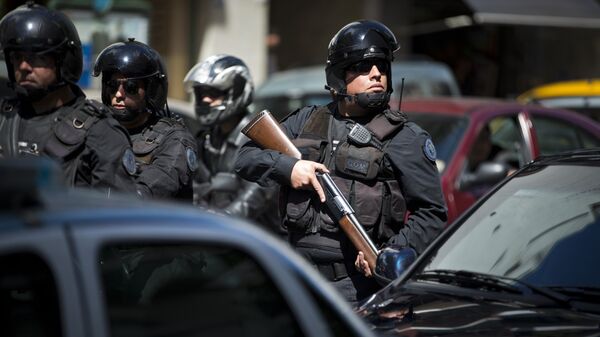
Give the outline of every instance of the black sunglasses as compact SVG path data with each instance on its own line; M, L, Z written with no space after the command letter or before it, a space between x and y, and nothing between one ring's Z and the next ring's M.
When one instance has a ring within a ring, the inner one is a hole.
M368 60L363 60L353 64L348 67L348 70L353 72L360 73L366 73L370 72L373 66L376 66L379 72L387 74L389 70L389 62L385 60L377 59L366 59Z
M139 80L137 79L112 79L104 82L105 85L109 91L109 92L113 93L118 90L120 85L122 85L126 93L130 95L137 95L140 87Z

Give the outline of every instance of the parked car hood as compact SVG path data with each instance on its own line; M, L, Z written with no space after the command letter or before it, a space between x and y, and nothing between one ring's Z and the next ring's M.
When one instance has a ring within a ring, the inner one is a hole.
M578 336L596 334L600 332L600 316L554 305L536 305L512 300L506 302L500 297L474 296L474 292L454 293L438 292L433 285L410 283L392 290L387 288L382 300L374 298L358 308L358 313L363 316L377 333L387 336L431 336L435 335L454 336L546 336L550 335L571 336Z

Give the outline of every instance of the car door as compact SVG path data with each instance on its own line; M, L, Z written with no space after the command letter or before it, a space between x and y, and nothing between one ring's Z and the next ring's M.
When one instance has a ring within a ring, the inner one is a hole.
M85 309L82 305L79 289L79 284L74 272L72 260L67 241L63 231L59 228L40 228L29 228L0 234L0 264L2 268L0 275L0 335L18 337L50 336L55 337L62 336L75 337L88 335L85 329L83 313ZM5 217L2 225L7 226Z
M264 248L264 244L251 237L241 238L225 231L204 229L201 224L196 223L191 226L165 222L158 224L128 224L80 228L74 231L74 237L81 260L82 273L88 287L101 289L101 294L87 293L92 308L93 330L96 336L151 336L158 335L181 336L308 336L359 335L344 328L331 328L338 322L327 320L335 316L325 316L310 292L275 255Z

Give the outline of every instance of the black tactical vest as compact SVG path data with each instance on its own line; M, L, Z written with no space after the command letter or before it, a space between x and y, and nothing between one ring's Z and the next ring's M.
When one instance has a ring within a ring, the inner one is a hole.
M18 100L2 100L0 117L1 145L2 156L17 156L25 154L42 155L47 155L61 164L68 184L74 185L81 162L81 154L85 146L85 140L89 128L106 114L104 106L98 102L81 98L76 100L73 105L62 106L52 113L55 117L51 132L51 136L45 144L40 144L39 152L20 148L18 143L20 120Z
M406 209L406 204L399 185L392 168L385 155L385 150L392 137L404 126L405 118L399 112L387 111L379 115L365 126L374 140L370 143L358 145L346 136L342 138L333 151L332 141L329 137L332 126L334 105L318 107L313 111L296 139L292 140L302 154L302 159L324 163L330 169L332 177L355 211L358 219L365 229L378 244L384 242L398 231L403 223ZM289 189L280 194L288 200L282 200L284 224L290 232L316 233L320 229L329 232L337 232L339 227L332 219L314 191Z

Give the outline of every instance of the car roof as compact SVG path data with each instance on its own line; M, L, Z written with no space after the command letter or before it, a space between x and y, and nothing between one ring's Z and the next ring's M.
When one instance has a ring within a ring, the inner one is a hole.
M430 98L407 98L402 101L401 109L406 112L421 112L436 113L458 115L468 115L481 108L491 109L500 108L522 107L523 105L514 101L491 98L467 97L432 97Z
M458 117L473 117L476 115L483 116L489 113L493 114L505 111L525 111L536 114L542 114L568 120L584 128L588 131L600 136L600 124L592 119L574 111L557 108L543 106L536 104L526 104L508 99L477 97L466 97L438 97L406 98L402 103L402 111L409 113L424 113L455 116Z
M63 185L59 166L49 159L40 157L22 157L20 158L0 159L0 175L14 179L0 179L0 235L9 240L17 237L28 236L35 231L50 234L57 230L66 230L72 233L110 233L107 237L115 239L114 233L119 233L120 238L160 237L169 240L191 235L201 236L212 242L225 242L240 249L251 251L253 256L262 256L262 260L271 261L273 265L282 266L301 276L303 282L311 285L313 290L325 298L348 318L344 320L367 337L373 335L365 326L352 319L352 313L343 300L309 264L291 249L285 242L250 222L213 211L174 202L143 200L131 195L110 194L110 198L96 190L67 188Z
M518 96L517 100L521 102L530 102L549 98L566 97L598 96L600 96L600 78L592 78L588 79L583 79L555 82L546 84L535 87Z
M584 149L576 150L549 155L544 155L540 156L533 161L529 166L550 165L558 165L567 163L571 164L586 165L591 165L600 166L600 148L591 148L589 149Z
M11 231L28 228L31 223L36 227L45 225L50 226L59 226L74 219L78 219L82 222L95 222L109 219L128 218L149 219L158 217L167 218L170 222L176 219L183 220L195 217L203 217L209 220L210 214L205 214L183 204L174 202L143 200L131 194L123 194L115 192L110 193L110 199L104 191L81 188L68 188L64 185L60 167L50 159L38 157L30 158L20 158L0 159L0 174L5 178L0 180L0 218L13 221L0 221L0 231Z

